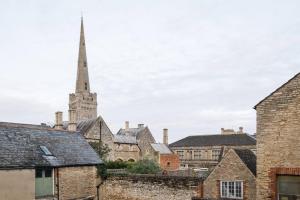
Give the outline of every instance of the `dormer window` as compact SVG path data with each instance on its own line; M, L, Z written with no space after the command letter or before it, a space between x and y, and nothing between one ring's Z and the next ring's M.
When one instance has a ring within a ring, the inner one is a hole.
M87 84L85 81L85 90L87 90L88 89Z
M53 156L53 155L48 149L46 146L40 146L41 149L44 155L49 156Z

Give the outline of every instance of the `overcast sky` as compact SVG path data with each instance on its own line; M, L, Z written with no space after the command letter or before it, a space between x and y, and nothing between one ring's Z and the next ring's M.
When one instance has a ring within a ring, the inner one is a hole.
M67 120L68 94L74 92L76 75L81 11L84 16L85 31L91 90L98 93L98 111L104 118L114 133L123 126L125 120L129 120L132 127L140 123L148 125L158 141L162 141L162 128L169 128L169 137L171 142L189 135L202 134L220 134L220 127L236 129L242 125L246 132L254 133L256 128L254 105L294 75L300 71L300 0L253 0L249 1L231 0L134 0L52 1L10 0L0 2L0 58L1 62L0 83L1 87L0 98L0 121L7 121L25 123L37 123L54 121L54 112L60 110L64 112L64 119Z

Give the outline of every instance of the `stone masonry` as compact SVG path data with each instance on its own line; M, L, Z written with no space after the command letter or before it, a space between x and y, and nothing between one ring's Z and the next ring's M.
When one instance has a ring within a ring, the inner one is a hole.
M191 200L191 198L199 193L199 186L201 186L202 182L199 178L174 177L170 177L140 176L133 176L131 177L109 177L101 188L102 200Z
M55 171L55 181L57 185L57 181L59 178L59 198L63 200L64 199L78 199L82 198L91 197L95 198L97 194L96 186L100 183L100 179L97 175L97 170L95 166L85 166L81 167L73 167L59 168L57 173L57 168ZM56 189L56 194L57 192L57 187ZM58 176L57 178L57 174L58 172Z
M299 175L300 169L300 88L300 74L298 74L258 104L255 108L257 112L257 199L266 200L276 199L276 175L282 174L287 175Z

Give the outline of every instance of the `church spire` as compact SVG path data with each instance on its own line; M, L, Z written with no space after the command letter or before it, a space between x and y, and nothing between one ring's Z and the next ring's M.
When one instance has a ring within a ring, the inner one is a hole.
M88 93L90 92L90 88L88 72L88 68L86 52L85 40L84 33L83 17L81 17L81 21L80 40L79 48L78 63L77 73L76 86L76 93Z

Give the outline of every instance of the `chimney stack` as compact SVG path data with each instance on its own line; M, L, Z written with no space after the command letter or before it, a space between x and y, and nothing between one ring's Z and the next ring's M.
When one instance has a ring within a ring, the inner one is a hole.
M239 131L238 132L239 134L243 134L243 127L239 127Z
M138 124L138 128L143 128L144 126L144 124Z
M125 121L125 130L128 130L129 128L129 121Z
M75 131L77 130L76 115L76 111L74 110L69 110L69 120L68 127L68 131Z
M63 129L63 113L61 111L57 111L56 113L55 111L55 124L54 128L59 130Z
M168 130L169 129L165 128L163 130L163 144L169 145L168 144Z

